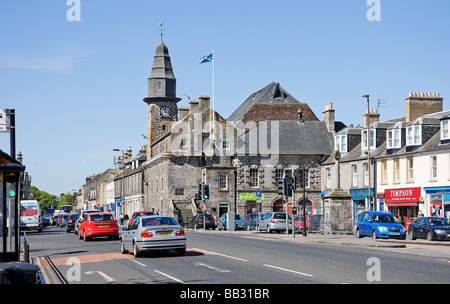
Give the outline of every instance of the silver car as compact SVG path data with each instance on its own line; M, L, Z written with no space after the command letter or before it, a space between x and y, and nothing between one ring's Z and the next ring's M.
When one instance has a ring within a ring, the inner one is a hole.
M256 227L257 232L258 231L267 231L267 233L269 233L273 231L281 232L282 231L286 231L286 213L280 212L270 212L263 215L262 216L259 222ZM291 217L289 216L290 223L289 224L289 228L290 232L292 230L292 226Z
M161 216L153 215L135 218L127 229L127 227L122 228L126 231L122 234L121 247L121 252L126 253L130 250L132 250L135 257L139 257L145 252L157 250L175 250L179 256L184 255L186 251L186 238L184 230L175 219L169 216Z

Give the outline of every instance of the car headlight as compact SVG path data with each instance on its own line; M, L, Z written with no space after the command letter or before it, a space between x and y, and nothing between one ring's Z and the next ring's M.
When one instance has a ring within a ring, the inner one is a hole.
M402 227L402 232L406 232L406 228L404 227Z
M438 229L434 230L436 234L446 234L446 231L444 230L443 230Z
M385 227L378 227L379 231L382 232L386 232L389 230Z

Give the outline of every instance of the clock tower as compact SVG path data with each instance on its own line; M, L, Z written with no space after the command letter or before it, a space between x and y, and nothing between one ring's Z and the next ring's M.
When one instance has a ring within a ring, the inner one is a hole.
M151 73L148 79L148 96L143 100L148 104L147 117L147 158L149 160L153 156L151 150L152 144L171 128L173 124L177 121L178 109L177 103L182 99L176 96L176 79L174 75L167 46L162 42L157 46L155 54Z

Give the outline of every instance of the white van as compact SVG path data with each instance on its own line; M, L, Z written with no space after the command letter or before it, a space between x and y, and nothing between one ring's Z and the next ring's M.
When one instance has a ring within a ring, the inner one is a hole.
M20 202L20 224L21 230L38 230L38 232L42 232L42 224L40 204L37 200L25 200Z

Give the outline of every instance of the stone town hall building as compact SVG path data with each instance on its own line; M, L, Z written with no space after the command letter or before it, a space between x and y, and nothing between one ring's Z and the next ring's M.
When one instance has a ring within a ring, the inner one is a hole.
M141 183L141 203L134 209L154 210L160 213L172 215L185 222L203 208L202 202L194 200L200 183L210 184L211 199L206 202L206 211L217 218L227 211L236 212L244 216L255 212L282 211L285 198L277 194L276 181L283 176L285 170L293 170L304 167L306 172L306 205L311 212L321 208L321 181L319 164L333 152L333 138L335 127L343 125L334 121L334 109L328 108L323 114L325 119L321 122L306 103L301 103L275 82L252 94L226 119L211 110L209 96L200 96L198 101L190 101L189 107L178 107L178 103L181 99L176 96L176 82L167 46L162 41L156 48L151 74L148 80L148 96L143 99L147 105L147 160L134 170L140 174L138 178ZM303 204L303 189L297 189L295 193L295 206ZM115 195L120 196L122 191L120 178L116 178ZM126 200L123 207L127 211ZM127 212L136 211L129 208Z

